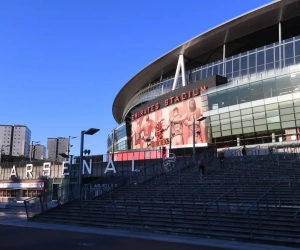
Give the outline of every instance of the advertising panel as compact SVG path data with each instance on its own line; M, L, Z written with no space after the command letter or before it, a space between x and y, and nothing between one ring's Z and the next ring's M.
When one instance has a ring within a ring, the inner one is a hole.
M198 93L193 96L179 99L182 96L178 97L179 96L174 97L174 101L171 103L165 101L166 107L162 108L157 105L152 105L152 112L148 112L144 111L142 116L138 117L132 121L131 134L132 149L151 148L155 147L168 146L171 139L171 146L174 147L178 146L181 147L188 147L192 146L193 140L193 120L195 120L195 143L206 143L207 141L205 130L205 123L203 122L196 121L198 118L202 117L201 101L201 97ZM178 101L175 101L177 97Z

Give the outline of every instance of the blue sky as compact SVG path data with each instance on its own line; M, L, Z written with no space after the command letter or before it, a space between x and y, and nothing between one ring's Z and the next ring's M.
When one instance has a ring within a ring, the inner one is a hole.
M102 129L93 136L85 136L85 149L90 149L92 154L102 154L106 152L106 137L117 124L112 115L112 103L119 90L134 74L165 53L189 39L219 24L272 1L260 0L243 1L239 0L212 0L208 1L198 0L183 1L175 0L90 0L84 1L72 0L0 0L0 97L1 109L0 124L19 124L26 125L31 129L32 139L46 145L47 137L59 137L78 136L72 142L72 154L79 155L80 131L93 127Z

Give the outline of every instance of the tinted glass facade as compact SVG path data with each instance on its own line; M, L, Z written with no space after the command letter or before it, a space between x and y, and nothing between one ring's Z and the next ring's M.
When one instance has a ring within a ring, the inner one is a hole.
M279 42L271 44L239 54L229 57L224 60L220 60L191 70L186 73L187 84L195 82L209 77L215 75L220 75L225 76L229 79L241 77L250 77L261 72L279 69L292 65L300 63L300 36L296 36L282 41L280 45ZM173 86L174 78L172 77L159 82L155 83L140 91L134 96L126 106L123 118L124 119L130 109L141 103L152 100L161 95L171 91ZM177 88L182 88L182 81L180 76Z
M128 148L128 141L129 141L126 135L126 124L127 123L123 122L108 135L107 142L107 146L108 152L116 152L122 150L127 150ZM114 142L114 147L113 144L113 140Z

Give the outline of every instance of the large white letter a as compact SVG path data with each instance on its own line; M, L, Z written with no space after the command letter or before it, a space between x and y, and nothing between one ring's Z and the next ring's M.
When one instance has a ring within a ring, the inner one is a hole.
M114 171L115 174L116 172L112 159L110 159L105 170L104 174L108 173L106 172L109 171ZM110 166L111 164L111 168Z

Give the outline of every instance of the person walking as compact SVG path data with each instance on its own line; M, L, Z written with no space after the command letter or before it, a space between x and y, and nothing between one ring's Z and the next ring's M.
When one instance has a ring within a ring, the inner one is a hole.
M247 158L247 156L248 148L244 145L242 149L243 161L244 162L246 162Z
M219 157L220 161L220 167L224 167L224 163L225 157L224 152L221 152Z
M202 158L198 161L199 168L199 172L202 173L203 176L205 173L205 169L206 163L204 159L204 157L200 157Z

